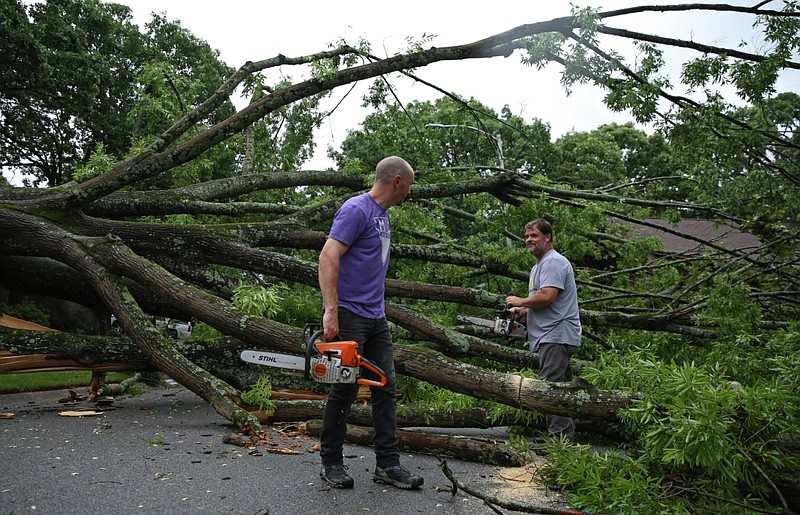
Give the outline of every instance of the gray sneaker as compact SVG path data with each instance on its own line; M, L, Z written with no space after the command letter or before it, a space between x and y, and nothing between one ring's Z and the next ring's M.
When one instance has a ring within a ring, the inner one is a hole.
M381 483L390 484L399 488L406 489L415 489L421 486L425 482L422 477L413 475L406 469L399 465L394 467L382 468L376 467L374 474L373 481L377 483Z
M345 465L338 465L326 466L322 465L320 472L320 477L326 482L334 488L341 488L346 489L353 488L354 484L354 480L347 474Z

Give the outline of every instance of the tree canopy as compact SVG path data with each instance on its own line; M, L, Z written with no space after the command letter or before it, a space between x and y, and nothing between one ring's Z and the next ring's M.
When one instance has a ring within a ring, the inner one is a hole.
M369 187L376 162L387 155L401 155L414 165L418 177L407 202L392 209L392 260L386 290L405 402L419 406L438 398L458 406L490 406L520 426L543 413L565 413L587 421L587 433L607 428L626 444L628 453L598 458L585 446L560 443L545 474L554 485L571 489L571 504L586 511L655 512L788 509L782 490L798 467L800 368L798 233L798 94L775 90L779 73L797 73L800 17L793 2L769 2L753 7L707 4L632 7L611 12L575 8L569 16L526 24L478 41L446 48L412 43L406 53L380 59L362 42L336 46L312 55L267 57L230 70L209 46L159 15L140 32L122 5L60 0L40 4L4 3L0 82L0 154L4 168L24 171L45 188L0 187L0 285L4 312L30 307L30 299L63 299L91 311L90 321L62 332L31 335L2 329L4 350L72 359L85 367L116 361L160 369L202 397L242 429L258 428L258 421L243 408L242 391L253 385L253 369L230 358L245 347L299 353L303 325L320 316L316 258L337 205ZM523 65L561 64L565 87L587 81L606 91L605 103L655 127L648 133L631 124L615 124L553 138L546 123L494 110L449 90L433 102L407 102L393 94L393 78L443 61L518 57ZM553 220L556 247L575 264L585 336L580 355L581 378L563 386L535 380L536 360L520 337L500 338L484 325L507 294L524 292L532 258L520 243L523 224L537 216ZM614 28L613 20L641 12L673 10L748 13L764 31L760 49L728 48ZM324 115L319 102L330 90L369 80L371 113L332 154L335 170L298 171L314 150L313 131ZM156 314L195 320L199 324L189 348L168 339L149 320ZM663 50L671 46L695 51L678 77L665 77ZM727 238L679 230L678 222L691 218L726 229ZM629 64L615 51L617 41L636 41L640 54ZM679 252L641 231L674 236L694 244ZM266 70L308 70L301 78L268 83ZM104 329L112 312L125 329L125 337L103 335ZM240 88L251 102L237 111L229 99ZM732 242L740 233L757 236L754 247Z
M19 0L4 3L3 67L1 109L4 130L0 134L0 156L4 169L15 169L25 174L32 185L56 186L71 180L76 169L87 162L98 146L115 158L124 157L143 135L157 134L171 123L176 115L188 113L192 107L212 94L213 87L232 71L218 59L218 53L175 23L156 15L142 33L131 21L130 8L121 5L89 1L58 0L31 4L26 8ZM214 116L224 117L233 111L229 106Z

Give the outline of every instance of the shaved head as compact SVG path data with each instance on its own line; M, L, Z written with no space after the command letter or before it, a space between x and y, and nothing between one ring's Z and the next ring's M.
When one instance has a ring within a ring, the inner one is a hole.
M391 182L395 176L399 175L405 179L408 179L413 176L413 169L409 163L402 158L395 156L390 156L381 160L376 167L375 183L386 184Z

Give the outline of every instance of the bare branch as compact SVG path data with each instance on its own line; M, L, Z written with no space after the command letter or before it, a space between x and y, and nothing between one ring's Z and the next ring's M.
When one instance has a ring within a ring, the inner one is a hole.
M658 44L682 48L687 48L706 53L732 57L748 61L759 62L764 62L767 58L761 55L744 52L731 48L717 47L686 40L670 38L605 26L599 26L596 31L602 33L640 41L645 41ZM784 60L782 63L785 68L800 69L800 63Z

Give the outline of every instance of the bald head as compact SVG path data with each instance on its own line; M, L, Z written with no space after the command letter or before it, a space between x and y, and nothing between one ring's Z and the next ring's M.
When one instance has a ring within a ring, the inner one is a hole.
M402 158L395 156L391 156L383 159L377 165L376 170L375 183L386 184L391 183L395 176L400 176L406 180L412 178L414 173L410 164Z
M376 167L375 181L369 194L375 199L378 204L385 208L401 203L408 196L411 187L414 182L414 171L410 164L402 158L395 156L390 156L381 160Z

